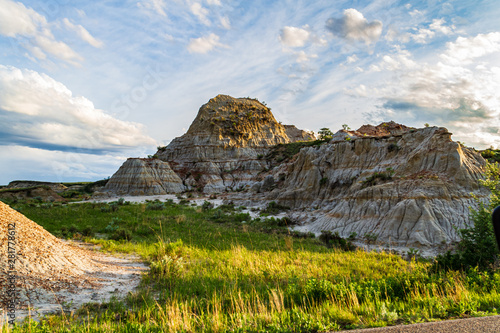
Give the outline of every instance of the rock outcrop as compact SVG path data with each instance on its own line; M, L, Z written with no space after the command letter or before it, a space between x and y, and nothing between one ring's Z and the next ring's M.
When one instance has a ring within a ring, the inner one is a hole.
M282 125L276 121L269 108L255 99L245 98L235 98L224 95L218 95L202 106L199 111L197 116L186 133L182 136L174 139L167 147L160 148L156 154L159 159L169 163L171 167L184 181L188 188L210 192L241 188L254 182L255 176L267 167L267 162L261 158L268 153L269 148L277 144L311 140L315 138L313 134L299 129L292 125Z
M271 173L276 181L282 178L270 193L262 193L257 198L252 194L254 200L274 200L293 209L295 218L302 222L305 229L318 233L324 230L336 231L344 238L355 232L359 237L368 235L386 243L408 247L427 247L450 243L459 240L454 226L463 227L469 222L469 207L474 206L473 193L479 196L487 195L478 184L485 161L478 153L451 140L451 134L444 128L432 127L420 129L412 129L393 123L384 123L378 126L364 126L356 131L339 131L331 142L320 146L303 148L291 162L277 166Z
M485 161L478 152L452 141L451 134L445 128L431 127L417 129L391 122L383 123L377 126L365 125L357 130L342 130L334 134L329 142L314 139L312 134L277 122L267 107L256 100L219 95L201 107L197 116L186 134L173 140L167 147L160 148L154 160L129 159L107 184L106 189L116 194L143 195L170 193L196 189L207 193L228 191L227 200L241 200L244 206L259 205L274 201L291 208L290 216L302 224L300 228L318 233L324 230L337 232L345 238L355 233L361 239L374 240L404 247L429 248L449 244L459 240L455 227L461 228L469 223L469 207L475 204L473 195L484 197L488 194L479 184Z
M38 185L34 187L20 188L6 188L0 190L0 199L5 200L11 201L31 199L32 200L38 200L48 202L60 201L64 201L64 198L60 196L57 192L53 190L49 187L45 185Z
M58 193L60 193L66 190L67 188L66 186L60 183L44 182L37 181L21 180L17 180L9 183L5 188L6 189L21 189L37 187L44 186L49 188L54 191Z
M182 183L181 178L170 168L169 164L158 159L129 158L110 179L101 192L108 193L112 193L116 195L157 195L171 193L178 193L187 189Z

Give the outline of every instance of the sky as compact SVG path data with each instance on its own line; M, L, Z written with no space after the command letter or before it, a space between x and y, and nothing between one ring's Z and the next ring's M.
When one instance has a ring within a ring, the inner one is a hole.
M479 149L500 146L500 2L493 0L364 1L360 0L296 1L177 0L91 1L48 0L24 1L0 0L0 185L18 179L53 181L93 181L111 176L128 157L145 157L185 132L197 114L199 107L218 94L256 98L267 103L278 121L315 131L326 126L335 132L345 123L354 129L368 123L373 124L391 120L413 127L442 126L454 134L453 139Z

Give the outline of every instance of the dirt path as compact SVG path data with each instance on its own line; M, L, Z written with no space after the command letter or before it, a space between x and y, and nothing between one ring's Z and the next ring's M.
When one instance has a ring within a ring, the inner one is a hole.
M89 284L76 285L71 283L61 283L55 288L43 288L37 287L31 288L27 287L20 290L21 302L21 308L16 309L16 321L20 321L29 316L36 320L46 314L63 312L68 314L81 307L84 303L95 302L101 303L108 301L113 297L123 299L127 294L135 289L139 284L143 273L147 272L148 268L144 263L140 262L138 256L128 255L111 255L103 254L99 256L98 262L102 265L102 270L89 272L82 275L80 279L93 282ZM70 241L69 244L90 250L98 249L92 244ZM5 315L0 308L0 327L5 319Z
M496 333L500 332L500 316L491 316L489 317L484 317L463 319L416 324L410 325L402 325L389 327L365 329L353 330L347 330L341 332L358 333Z

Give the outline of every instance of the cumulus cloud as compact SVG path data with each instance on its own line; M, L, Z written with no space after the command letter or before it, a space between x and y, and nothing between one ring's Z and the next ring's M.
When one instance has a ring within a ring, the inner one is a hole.
M45 17L41 15L32 9L26 7L21 3L8 0L0 0L0 34L14 38L25 38L25 40L20 40L20 44L24 47L35 57L39 59L46 59L48 53L55 57L74 65L78 66L83 60L83 58L63 42L57 41L51 31L50 26Z
M198 38L190 39L190 43L188 44L187 48L190 53L200 53L204 54L212 50L216 47L223 47L227 48L227 46L219 42L220 37L213 33L210 34L210 35Z
M96 39L82 26L73 24L69 19L65 18L64 17L63 22L67 28L71 30L76 32L80 38L96 48L100 48L105 44L101 41Z
M298 28L297 27L285 26L281 31L279 38L282 43L287 46L292 47L300 47L304 46L309 39L311 35L310 31L306 29Z
M447 43L447 50L440 56L443 60L453 65L470 64L474 59L494 53L498 53L500 50L500 32L494 32L487 34L478 34L477 36L468 38L464 37L460 37L454 42Z
M326 29L334 35L338 37L353 41L361 41L366 43L367 45L378 41L382 32L383 23L377 20L370 22L363 16L363 14L353 8L345 10L341 18L331 18L326 21Z
M143 133L144 129L140 124L122 121L114 118L103 111L95 108L92 102L81 96L73 96L71 91L61 83L44 74L29 70L0 65L0 134L4 145L13 144L37 148L66 151L79 150L94 152L115 151L126 148L155 144L155 141Z
M149 11L153 12L161 16L162 16L166 17L167 15L165 11L166 9L166 4L164 0L144 0L137 3L137 6L146 10Z

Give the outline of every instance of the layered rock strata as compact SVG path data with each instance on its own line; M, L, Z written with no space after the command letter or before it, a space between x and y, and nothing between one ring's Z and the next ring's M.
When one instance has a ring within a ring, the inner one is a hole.
M305 229L318 233L324 230L337 232L345 238L355 232L360 238L376 238L380 241L408 247L434 246L459 240L454 226L462 228L469 222L469 207L475 205L472 195L485 196L485 192L478 184L485 162L478 152L451 141L451 134L444 128L432 127L420 129L412 129L393 123L384 123L376 127L364 126L357 131L339 131L331 142L317 147L303 148L291 162L277 167L271 173L277 184L270 192L260 194L260 200L274 200L293 209L295 218L302 222Z
M225 95L218 95L202 106L199 111L197 116L186 133L182 136L174 139L167 147L159 149L156 155L162 160L169 163L171 167L184 181L188 188L202 190L206 192L222 191L227 189L234 190L253 183L257 174L267 167L267 162L261 158L268 153L269 148L277 144L311 140L315 138L313 134L299 129L292 125L283 125L277 122L269 108L255 99L247 98L235 98Z
M157 159L129 158L110 179L101 192L108 193L112 193L118 195L158 195L170 193L178 193L187 189L183 184L181 179L170 167L168 163Z

